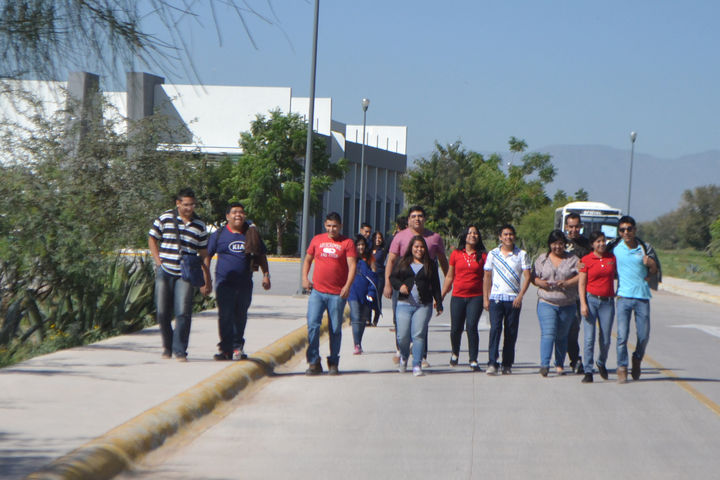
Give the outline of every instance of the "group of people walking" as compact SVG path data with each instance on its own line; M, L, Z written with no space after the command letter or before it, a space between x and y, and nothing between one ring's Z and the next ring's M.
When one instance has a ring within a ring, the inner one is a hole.
M319 349L322 316L327 312L329 336L328 374L338 374L344 308L349 305L355 355L363 354L362 339L366 326L377 325L382 307L380 294L392 300L397 370L405 373L412 355L412 373L421 377L427 367L428 325L434 312L440 316L446 296L450 294L450 367L458 367L463 330L467 334L469 368L480 372L478 322L484 309L489 313L490 326L486 374L512 374L522 301L531 283L538 288L537 314L540 328L539 374L547 378L554 354L555 374L565 374L565 355L570 356L570 370L583 375L583 383L592 382L595 366L603 379L608 380L607 362L614 319L617 310L617 382L626 383L629 366L632 379L639 379L650 330L650 284L659 271L659 262L653 248L636 237L635 220L626 215L619 220L618 237L608 243L603 232L591 232L589 238L582 236L581 218L576 213L566 216L565 231L555 229L548 235L547 248L532 264L528 254L515 244L516 230L510 223L498 228L498 246L487 252L477 225L468 225L458 237L458 245L447 259L442 237L425 228L426 212L420 205L409 208L406 228L398 228L389 242L365 223L354 240L342 235L342 217L333 211L324 220L325 231L311 239L302 266L302 287L309 292L307 315L308 339L306 375L317 375L323 372ZM149 248L156 265L155 297L163 344L163 357L186 361L194 288L181 274L185 255L198 255L202 261L203 294L211 293L210 258L218 254L215 280L220 340L215 360L245 359L244 334L252 292L252 272L261 268L263 289L271 288L265 245L239 202L227 206L225 226L208 236L203 222L194 214L195 196L191 189L179 191L175 208L158 216L149 232ZM637 346L629 360L627 345L633 311L636 320ZM578 339L581 325L584 333L582 356ZM596 332L600 349L595 362ZM444 273L444 284L440 284L439 269ZM175 330L170 322L176 317Z
M658 272L659 262L653 248L636 237L635 222L630 216L621 217L617 231L620 236L609 243L603 232L591 232L589 239L580 234L583 228L579 214L569 214L565 222L565 231L553 230L548 236L547 249L532 263L527 253L515 244L516 230L508 223L498 229L498 246L487 252L477 225L470 225L459 235L458 244L447 260L442 237L424 227L427 214L421 206L409 208L407 228L397 231L386 250L381 233L373 234L369 253L365 235L370 235L370 228L358 235L355 242L356 252L345 248L342 262L331 255L338 283L349 283L351 316L355 354L362 354L362 332L365 325L376 324L377 317L371 322L371 309L379 310L379 293L392 300L397 353L394 358L400 372L406 372L411 355L413 375L422 376L427 365L427 331L433 312L442 313L444 299L450 292L450 367L458 366L463 330L467 335L469 368L480 372L478 323L483 310L488 311L490 322L486 374L512 374L523 299L531 283L538 288L537 314L540 328L540 375L548 377L553 356L556 375L565 375L565 356L569 355L571 372L583 374L582 383L592 382L595 366L603 379L608 379L607 361L616 306L618 315L617 380L626 383L628 375L627 343L632 313L635 312L638 340L631 362L632 379L640 378L642 361L649 336L649 279ZM336 374L339 355L341 312L328 310L331 326L329 371ZM325 250L317 257L318 250L310 247L303 268L305 286L312 286L307 279L312 261L318 261L313 278L325 269L319 265L329 260ZM311 332L311 346L308 350L308 375L322 373L322 367L314 346L317 340ZM339 215L331 213L325 223L328 233L316 236L314 241L327 243L331 231L341 230ZM319 324L322 313L309 306L308 325ZM599 353L595 362L596 331L599 342ZM443 270L445 280L441 287L438 270ZM581 328L584 333L582 349L578 341ZM332 246L333 256L342 251Z

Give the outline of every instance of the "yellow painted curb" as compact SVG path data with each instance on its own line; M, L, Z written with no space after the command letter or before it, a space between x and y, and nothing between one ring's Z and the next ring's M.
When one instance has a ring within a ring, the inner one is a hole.
M307 345L307 326L303 326L256 352L246 360L234 363L178 395L156 406L60 458L38 471L28 475L25 479L40 480L94 480L109 479L126 469L137 459L162 445L167 439L192 422L209 413L222 402L231 399L252 382L271 374L275 367L288 361ZM320 332L321 338L328 332L328 322L326 314L322 321Z

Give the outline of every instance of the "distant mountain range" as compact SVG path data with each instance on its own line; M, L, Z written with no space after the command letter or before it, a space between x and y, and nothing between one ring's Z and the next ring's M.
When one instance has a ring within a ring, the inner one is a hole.
M637 221L650 221L679 207L683 191L704 185L720 184L720 149L674 158L661 158L641 153L636 150L634 154L632 192L630 213ZM555 180L545 188L551 198L559 188L571 195L582 187L590 193L590 200L604 202L624 210L627 206L628 180L630 164L630 151L597 145L550 145L533 151L550 154L557 171ZM505 161L511 158L510 153L501 153Z

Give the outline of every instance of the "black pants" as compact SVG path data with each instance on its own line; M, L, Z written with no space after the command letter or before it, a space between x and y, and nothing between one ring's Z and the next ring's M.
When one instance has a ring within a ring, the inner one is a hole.
M581 358L578 340L580 329L581 320L579 299L576 304L576 313L575 318L571 324L568 336L568 345L567 352L570 364L574 367Z
M491 327L489 338L489 355L488 366L493 366L497 367L498 362L500 338L503 333L503 326L505 330L503 338L502 361L503 367L512 367L515 356L515 346L518 334L520 313L521 309L513 307L513 301L506 301L490 300L490 306L489 311Z
M483 295L472 297L451 297L451 324L450 337L452 353L456 356L459 356L463 328L467 331L469 359L470 362L477 362L479 343L478 324L483 308Z

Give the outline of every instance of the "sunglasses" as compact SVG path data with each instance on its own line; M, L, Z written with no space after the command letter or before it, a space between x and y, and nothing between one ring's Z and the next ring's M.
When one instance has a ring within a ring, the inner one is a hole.
M627 227L625 228L618 228L618 232L622 234L622 233L629 232L630 232L634 230L634 227Z

